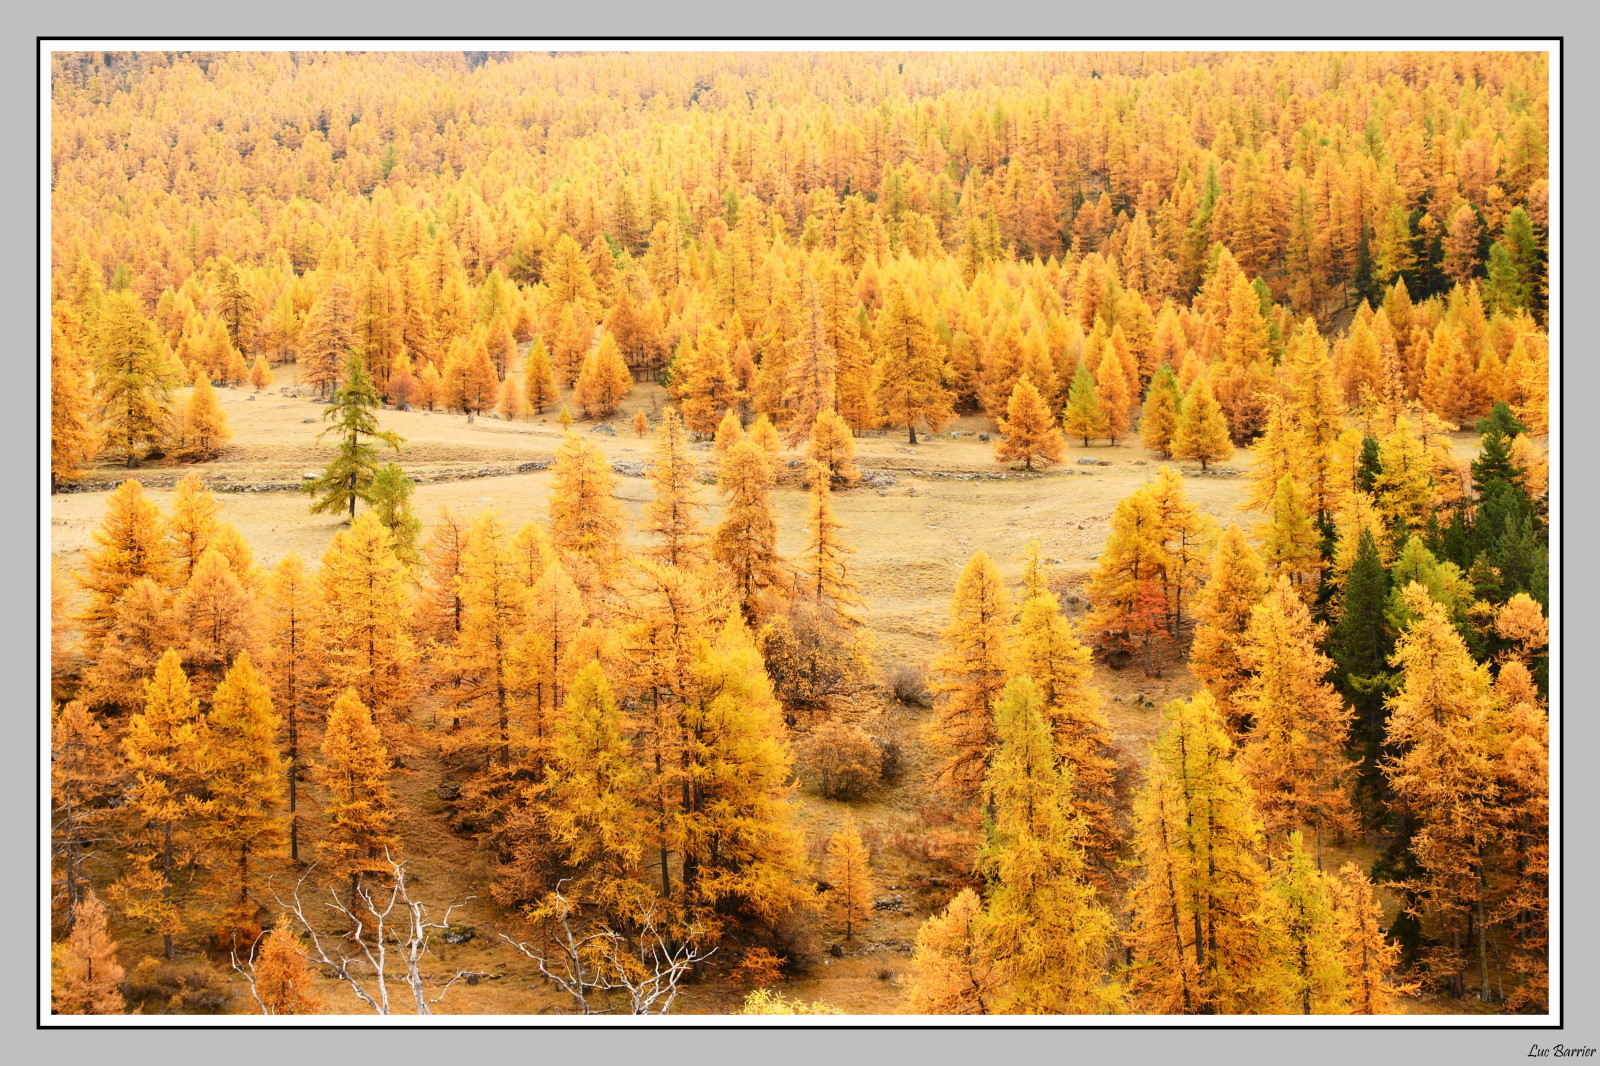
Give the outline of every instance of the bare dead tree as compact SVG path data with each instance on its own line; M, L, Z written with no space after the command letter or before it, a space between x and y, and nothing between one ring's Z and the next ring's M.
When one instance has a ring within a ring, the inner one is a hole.
M541 973L573 998L579 1014L610 1014L610 1008L595 1009L590 996L620 991L626 994L631 1015L666 1014L675 1000L680 982L698 963L710 957L717 948L702 949L696 941L703 931L692 925L681 939L671 938L662 930L653 911L647 910L638 921L639 930L633 941L605 925L583 935L574 929L572 904L557 888L553 896L553 913L545 918L544 927L552 949L546 953L502 933L499 937L536 963Z
M404 861L397 861L385 853L392 870L392 884L375 890L360 883L350 899L341 898L337 889L329 887L330 902L322 904L349 923L348 940L355 948L348 954L331 939L321 935L308 917L301 896L302 885L315 868L314 864L296 883L292 896L286 901L273 891L274 900L296 919L312 940L312 953L300 953L309 961L315 960L331 968L336 976L348 984L355 996L380 1016L391 1014L387 967L393 954L406 966L400 978L410 989L418 1015L432 1015L431 1007L439 1002L458 979L473 975L475 971L457 971L430 1000L425 993L421 964L424 956L432 956L429 931L447 929L452 911L461 903L451 903L440 920L428 921L428 904L412 898L407 884ZM360 976L351 968L364 962L372 976Z

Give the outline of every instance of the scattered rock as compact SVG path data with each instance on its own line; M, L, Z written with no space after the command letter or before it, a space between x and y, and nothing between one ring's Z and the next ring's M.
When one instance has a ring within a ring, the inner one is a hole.
M978 439L982 442L989 442L992 436L988 433L978 433Z
M304 472L301 476L301 480L304 481L316 480L319 476L316 472Z
M1112 461L1104 459L1095 459L1095 465L1108 467L1113 465Z
M874 908L878 910L901 910L904 904L903 895L896 893L879 897L874 902Z
M1083 465L1095 465L1100 461L1092 457L1080 457L1077 461L1078 464Z
M301 420L302 424L315 424L317 420L313 418L305 418Z
M600 423L591 428L591 433L602 434L612 436L616 436L616 431L611 425L604 423Z
M470 925L447 925L442 935L442 939L451 944L464 944L475 938L475 928Z
M247 395L244 402L255 402L255 395Z
M449 783L443 783L437 787L437 795L440 800L450 802L459 799L461 790L459 784Z
M644 462L635 460L615 460L611 465L613 471L620 475L630 477L646 477L648 468Z
M908 496L915 497L919 495L917 485L913 484L908 486L907 493Z
M1113 702L1117 702L1119 703L1123 702L1123 697L1119 694L1114 694L1111 698Z
M1132 461L1133 465L1144 466L1148 465L1147 461L1142 459Z
M844 951L841 945L835 943L829 947L828 952L833 958L844 958Z

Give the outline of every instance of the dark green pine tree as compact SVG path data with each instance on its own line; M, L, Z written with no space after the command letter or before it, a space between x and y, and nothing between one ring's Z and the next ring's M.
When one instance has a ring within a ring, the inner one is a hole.
M305 491L316 497L310 509L313 514L335 513L346 509L353 522L357 499L373 502L372 486L379 469L377 440L398 452L403 439L393 432L380 430L375 412L380 407L381 399L360 358L352 355L346 364L346 384L335 392L333 403L323 417L334 424L324 429L318 439L331 434L337 435L337 451L320 477L305 484Z
M1523 473L1511 460L1512 438L1527 429L1514 416L1504 400L1497 402L1489 415L1479 421L1476 427L1481 435L1481 453L1470 466L1473 480L1481 495L1490 483L1496 480L1519 486L1523 479Z
M1361 491L1369 494L1373 493L1376 479L1381 472L1380 443L1374 436L1366 435L1363 439L1359 466L1356 476L1356 482Z
M1353 280L1353 286L1357 299L1367 302L1370 306L1376 306L1381 300L1382 290L1376 279L1374 263L1370 247L1370 230L1363 225L1360 233L1357 246Z
M393 461L378 468L370 487L371 504L380 521L391 533L397 558L407 565L416 566L422 561L417 544L422 522L412 512L411 499L414 484Z
M1371 530L1362 530L1357 552L1337 607L1337 618L1330 636L1328 650L1335 663L1334 681L1357 712L1357 728L1362 757L1360 796L1364 809L1375 810L1385 785L1379 762L1387 724L1385 698L1392 690L1393 676L1387 660L1394 646L1384 617L1390 590L1390 580Z

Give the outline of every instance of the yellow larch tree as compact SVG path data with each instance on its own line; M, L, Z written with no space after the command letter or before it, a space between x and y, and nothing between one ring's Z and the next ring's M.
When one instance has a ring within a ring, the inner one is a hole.
M580 557L603 576L621 558L623 541L622 507L615 497L616 479L600 449L593 442L568 433L557 449L552 467L553 479L549 507L551 539L557 548Z
M252 993L263 1015L279 1016L309 1015L319 1013L325 1003L316 990L316 975L301 955L287 920L282 919L262 939L253 959L254 973Z
M90 873L96 845L113 813L105 803L122 785L119 752L100 718L81 701L74 700L53 709L49 735L51 827L52 920L57 918L56 906L64 927L71 928L79 917L78 909L89 897Z
M723 519L713 533L710 553L731 584L743 614L751 622L767 613L762 603L772 594L783 594L788 583L777 552L777 528L770 493L773 477L772 463L765 451L754 441L745 439L731 448L719 476L719 490L726 500Z
M862 606L858 585L849 577L846 557L855 552L839 535L847 527L835 517L827 469L814 463L809 493L810 500L807 516L809 538L795 589L798 596L812 602L830 622L850 628L861 624L856 609Z
M828 338L825 311L816 283L806 279L801 307L797 308L799 328L789 342L787 378L783 392L782 407L788 413L787 441L792 447L811 437L813 425L822 412L836 412L839 357Z
M1238 736L1245 713L1240 690L1250 677L1241 654L1254 607L1261 603L1269 589L1264 563L1236 525L1230 525L1222 536L1212 563L1210 578L1195 603L1196 629L1190 652L1190 669L1214 698L1230 730Z
M950 396L945 383L946 372L944 357L936 336L904 285L897 283L890 287L886 302L877 320L874 336L876 355L873 388L884 424L906 428L910 444L916 444L916 428L920 424L932 433L943 427L953 415Z
M170 388L184 379L175 377L167 361L167 352L131 290L109 294L101 303L87 341L95 406L93 415L101 427L105 451L122 456L131 470L150 449L166 439L169 419Z
M1349 988L1349 1014L1370 1015L1396 1013L1394 1000L1406 989L1393 976L1399 969L1401 947L1385 935L1383 907L1366 875L1353 863L1346 863L1329 881Z
M461 682L449 695L455 717L450 736L441 742L447 751L463 757L476 776L471 792L474 805L484 807L506 799L502 780L511 773L514 747L520 767L532 739L521 729L525 696L523 643L527 626L529 590L518 578L503 522L494 511L475 516L463 551L458 581L462 603L461 627L452 650L455 674Z
M855 461L855 443L849 427L837 412L827 409L818 415L812 424L805 454L809 460L823 464L828 470L828 475L835 488L855 484L861 476Z
M1146 485L1120 500L1113 513L1110 532L1087 587L1091 611L1084 628L1102 648L1131 653L1137 643L1136 620L1143 607L1142 600L1149 595L1159 596L1165 616L1165 599L1160 590L1167 562L1166 531L1152 491Z
M1095 373L1096 391L1105 419L1105 427L1103 433L1113 445L1128 434L1131 424L1131 398L1128 387L1128 373L1115 348L1108 345Z
M1136 882L1131 895L1133 929L1126 935L1134 957L1128 978L1140 1009L1158 1013L1205 1014L1254 1013L1261 1009L1259 974L1262 961L1260 917L1267 877L1256 857L1261 837L1251 793L1231 759L1232 748L1212 698L1204 692L1190 701L1174 700L1165 705L1169 724L1153 747L1150 771L1134 806L1134 846L1138 854Z
M263 355L258 354L251 366L250 373L250 381L255 391L259 392L270 384L272 379L271 369Z
M416 650L406 624L411 599L406 572L392 549L390 536L373 511L362 513L351 527L337 531L316 575L317 597L314 639L319 647L322 667L320 689L325 699L351 689L376 720L387 745L397 751L405 749L406 722L415 697Z
M1165 598L1170 631L1174 642L1179 642L1189 618L1185 611L1207 574L1216 539L1216 522L1187 498L1182 477L1174 467L1163 465L1154 481L1146 486L1154 508L1162 552L1160 585Z
M1027 470L1032 471L1036 463L1043 468L1062 461L1065 449L1065 442L1048 408L1028 375L1024 373L1018 380L1009 398L1006 417L998 423L1002 436L996 443L996 458L1003 462L1021 461Z
M185 402L181 417L182 421L183 452L186 457L196 460L214 459L232 434L207 375L203 372L195 378L190 394Z
M739 611L732 611L715 640L699 640L690 665L693 692L682 713L687 736L685 771L689 790L682 814L684 886L690 906L709 919L713 911L746 915L770 926L812 895L804 880L804 859L787 794L792 758L782 738L780 709L758 652Z
M1234 452L1227 422L1216 400L1207 377L1203 375L1195 380L1183 400L1176 434L1173 440L1171 454L1174 459L1200 461L1202 470L1209 469L1210 464L1228 459Z
M871 919L873 907L873 878L868 851L862 841L853 815L847 812L843 822L830 838L825 876L830 886L826 899L830 915L844 927L846 940L853 940L855 929L864 927Z
M1419 872L1403 884L1408 906L1417 916L1431 945L1423 954L1429 975L1459 997L1465 994L1469 972L1478 971L1482 997L1490 1000L1487 965L1487 877L1490 852L1498 836L1496 808L1500 789L1494 769L1497 730L1488 668L1474 662L1445 607L1431 599L1423 586L1414 582L1402 592L1404 606L1415 619L1397 642L1391 662L1400 672L1399 691L1388 700L1387 744L1398 753L1384 764L1385 775L1398 803L1417 823L1408 848Z
M558 398L558 391L550 356L542 337L535 337L529 349L522 377L523 396L527 407L532 409L535 414L543 414L546 407L555 403Z
M942 696L935 718L928 726L928 739L940 755L937 776L952 802L962 807L987 802L984 782L994 738L993 707L1007 680L1011 655L1009 633L1013 618L1012 603L994 561L981 550L973 555L959 575L951 603L951 621L942 634L943 651L932 664L939 677L935 690Z
M176 483L172 503L172 513L166 524L167 535L170 539L174 581L181 585L188 583L200 558L215 539L220 529L219 508L215 498L206 488L197 473L189 472Z
M679 413L669 408L664 410L657 428L649 474L654 497L645 505L641 530L656 537L657 542L646 548L644 553L675 566L693 566L704 562L706 554L706 534L702 531L700 515L703 506L698 485L698 468L689 450L688 433Z
M1011 638L1011 675L1028 677L1039 687L1041 710L1054 743L1057 759L1070 769L1075 805L1085 822L1081 843L1091 862L1103 875L1115 869L1115 857L1122 844L1114 802L1117 795L1117 754L1098 690L1091 686L1093 671L1090 651L1078 639L1073 625L1062 615L1058 597L1041 587L1024 601Z
M943 912L927 919L918 930L912 964L913 972L905 1001L910 1013L937 1015L987 1015L995 1012L994 1002L998 991L996 948L991 925L985 921L982 899L971 888L962 889Z
M574 399L583 407L587 418L610 418L632 387L632 376L625 363L615 338L610 332L604 332L596 349L585 359L576 381Z
M139 578L124 593L116 605L111 626L95 655L81 675L80 697L94 707L114 707L129 713L145 701L145 684L164 650L182 643L177 619L172 610L172 597L149 578Z
M286 839L282 808L285 764L278 751L277 734L282 722L268 688L245 653L239 656L216 689L207 718L202 758L206 766L208 800L197 834L210 851L208 862L215 874L214 894L222 912L222 919L234 932L247 928L260 901L253 896L260 874L251 864L278 855Z
M241 581L224 555L215 548L208 548L201 557L188 583L175 597L172 607L174 618L182 620L181 652L198 690L207 696L220 681L229 664L239 655L259 648L260 613L254 592Z
M68 940L51 944L51 1013L59 1015L112 1015L127 1013L127 1008L121 988L125 972L117 958L118 945L110 936L105 908L92 893L88 893L77 908L77 919Z
M1065 432L1068 437L1081 440L1086 448L1091 438L1106 435L1109 422L1104 407L1096 390L1093 376L1085 364L1079 361L1068 391L1067 403L1063 413L1063 423Z
M309 746L309 733L319 721L313 710L313 683L320 669L320 649L311 642L317 591L300 555L292 553L279 560L267 580L261 600L261 669L283 722L289 856L291 862L299 863L300 822L298 786L305 768L304 757Z
M1279 481L1274 498L1271 519L1261 530L1263 556L1271 573L1287 576L1297 593L1309 601L1315 598L1325 564L1322 554L1321 537L1307 508L1307 498L1300 484L1293 475L1285 474Z
M1042 710L1043 697L1031 678L1010 679L994 708L996 744L985 781L994 811L987 844L978 861L989 882L984 920L994 944L996 996L990 1007L997 1013L1057 1014L1112 1013L1120 998L1120 989L1107 981L1106 970L1115 923L1088 882L1082 840L1086 827L1075 803L1071 768L1060 761Z
M554 866L565 897L595 911L615 928L636 920L653 898L643 878L647 813L639 806L644 775L634 760L615 695L599 661L590 661L576 674L561 715L556 716L550 744L550 771L532 804L509 815L508 836L514 841L511 860L503 869L497 895L532 897L530 881L538 881L538 896L552 886L545 872ZM549 855L551 841L557 854ZM521 825L536 820L541 825Z
M1287 851L1275 862L1263 917L1266 964L1260 977L1262 1006L1276 1000L1272 1013L1325 1014L1350 1013L1350 977L1330 880L1307 853L1299 831L1288 835Z
M397 810L389 782L391 759L371 712L361 701L355 690L349 687L340 694L329 712L314 777L324 791L322 832L317 845L331 876L345 880L352 897L368 875L380 876L391 869L385 858L398 848L399 840L394 825Z
M691 432L704 436L713 433L721 420L734 409L738 401L738 390L720 331L701 332L698 341L688 337L684 340L675 363L675 395L678 399L685 424Z
M1349 795L1356 768L1345 755L1354 715L1326 677L1334 665L1318 648L1325 642L1326 627L1312 621L1308 608L1282 574L1261 604L1255 606L1238 652L1249 678L1235 694L1238 706L1252 723L1238 760L1255 793L1265 835L1277 847L1293 832L1306 827L1312 832L1316 865L1321 869L1324 835L1354 828Z
M555 560L546 567L529 592L527 640L521 652L525 673L523 681L531 701L527 714L537 742L542 740L550 723L558 718L573 676L579 667L580 638L591 616L579 587L561 561Z
M129 917L145 922L162 936L165 957L174 958L173 938L183 927L178 878L197 861L192 825L203 804L201 797L208 769L200 757L205 749L204 721L177 652L169 650L162 656L147 687L144 708L130 718L122 743L123 756L135 784L128 801L132 832L125 846L133 867L112 887L113 897Z
M51 396L50 463L52 492L58 491L63 484L75 481L81 476L83 466L96 450L95 432L90 419L91 399L81 355L58 326L52 323L50 352Z
M172 577L171 548L166 539L165 522L157 506L144 495L140 482L130 479L119 485L107 498L105 515L92 537L96 546L84 552L85 567L78 579L89 599L76 618L82 623L87 652L92 655L99 648L114 620L117 602L138 578L149 578L159 586L167 587Z
M1168 458L1172 456L1172 445L1177 431L1181 398L1177 388L1175 375L1170 365L1164 363L1156 372L1147 391L1140 420L1140 440L1146 448Z

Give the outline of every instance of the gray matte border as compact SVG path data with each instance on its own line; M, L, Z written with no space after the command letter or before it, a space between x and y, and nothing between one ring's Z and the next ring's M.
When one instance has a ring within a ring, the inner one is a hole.
M1600 1024L1593 1020L1597 921L1586 892L1596 865L1588 830L1596 796L1583 760L1596 736L1591 718L1582 709L1565 719L1565 810L1573 824L1565 834L1565 1030L1166 1030L739 1030L341 1031L38 1031L35 1025L34 870L0 882L1 913L23 916L13 927L9 963L0 974L6 1023L18 1039L12 1061L184 1061L193 1056L263 1064L309 1054L330 1062L378 1056L391 1063L434 1062L467 1056L508 1062L749 1061L980 1062L1021 1055L1039 1063L1185 1060L1339 1062L1499 1062L1528 1057L1531 1044L1600 1047ZM679 5L610 2L592 16L573 7L487 6L470 23L432 16L439 8L392 4L340 10L299 0L281 0L267 10L179 1L155 16L147 6L80 4L45 17L23 13L3 77L22 115L18 140L26 139L37 107L35 35L293 34L310 36L431 33L581 35L854 34L1023 36L1091 33L1112 36L1149 29L1168 34L1327 34L1554 33L1585 30L1594 17L1551 5L1490 5L1479 0L1412 9L1368 2L1300 7L1251 0L1228 9L1160 0L1137 9L1026 3L884 5L876 8L830 0L785 9L685 10ZM1583 117L1599 94L1592 37L1581 33L1563 49L1564 103L1579 116L1563 146L1565 176L1580 190L1596 159ZM32 860L35 795L32 701L11 716L3 783L16 847ZM24 222L0 268L14 337L36 325L37 257ZM24 490L35 500L37 358L26 357L14 391L28 390L27 416L0 423L10 453L34 458ZM33 680L38 629L32 609L0 617L6 676ZM1600 512L1574 447L1572 476L1562 486L1573 529L1587 529ZM37 525L0 526L0 540L39 594ZM1563 394L1592 396L1600 374L1583 355L1562 361ZM13 203L35 202L35 159L0 176ZM1597 270L1581 256L1563 256L1565 293L1592 292ZM1596 626L1579 612L1563 611L1564 647L1587 648ZM1564 216L1564 241L1586 248L1594 235L1593 214L1574 209ZM1595 579L1576 570L1563 584L1576 603L1588 601ZM1557 9L1566 27L1551 25Z

